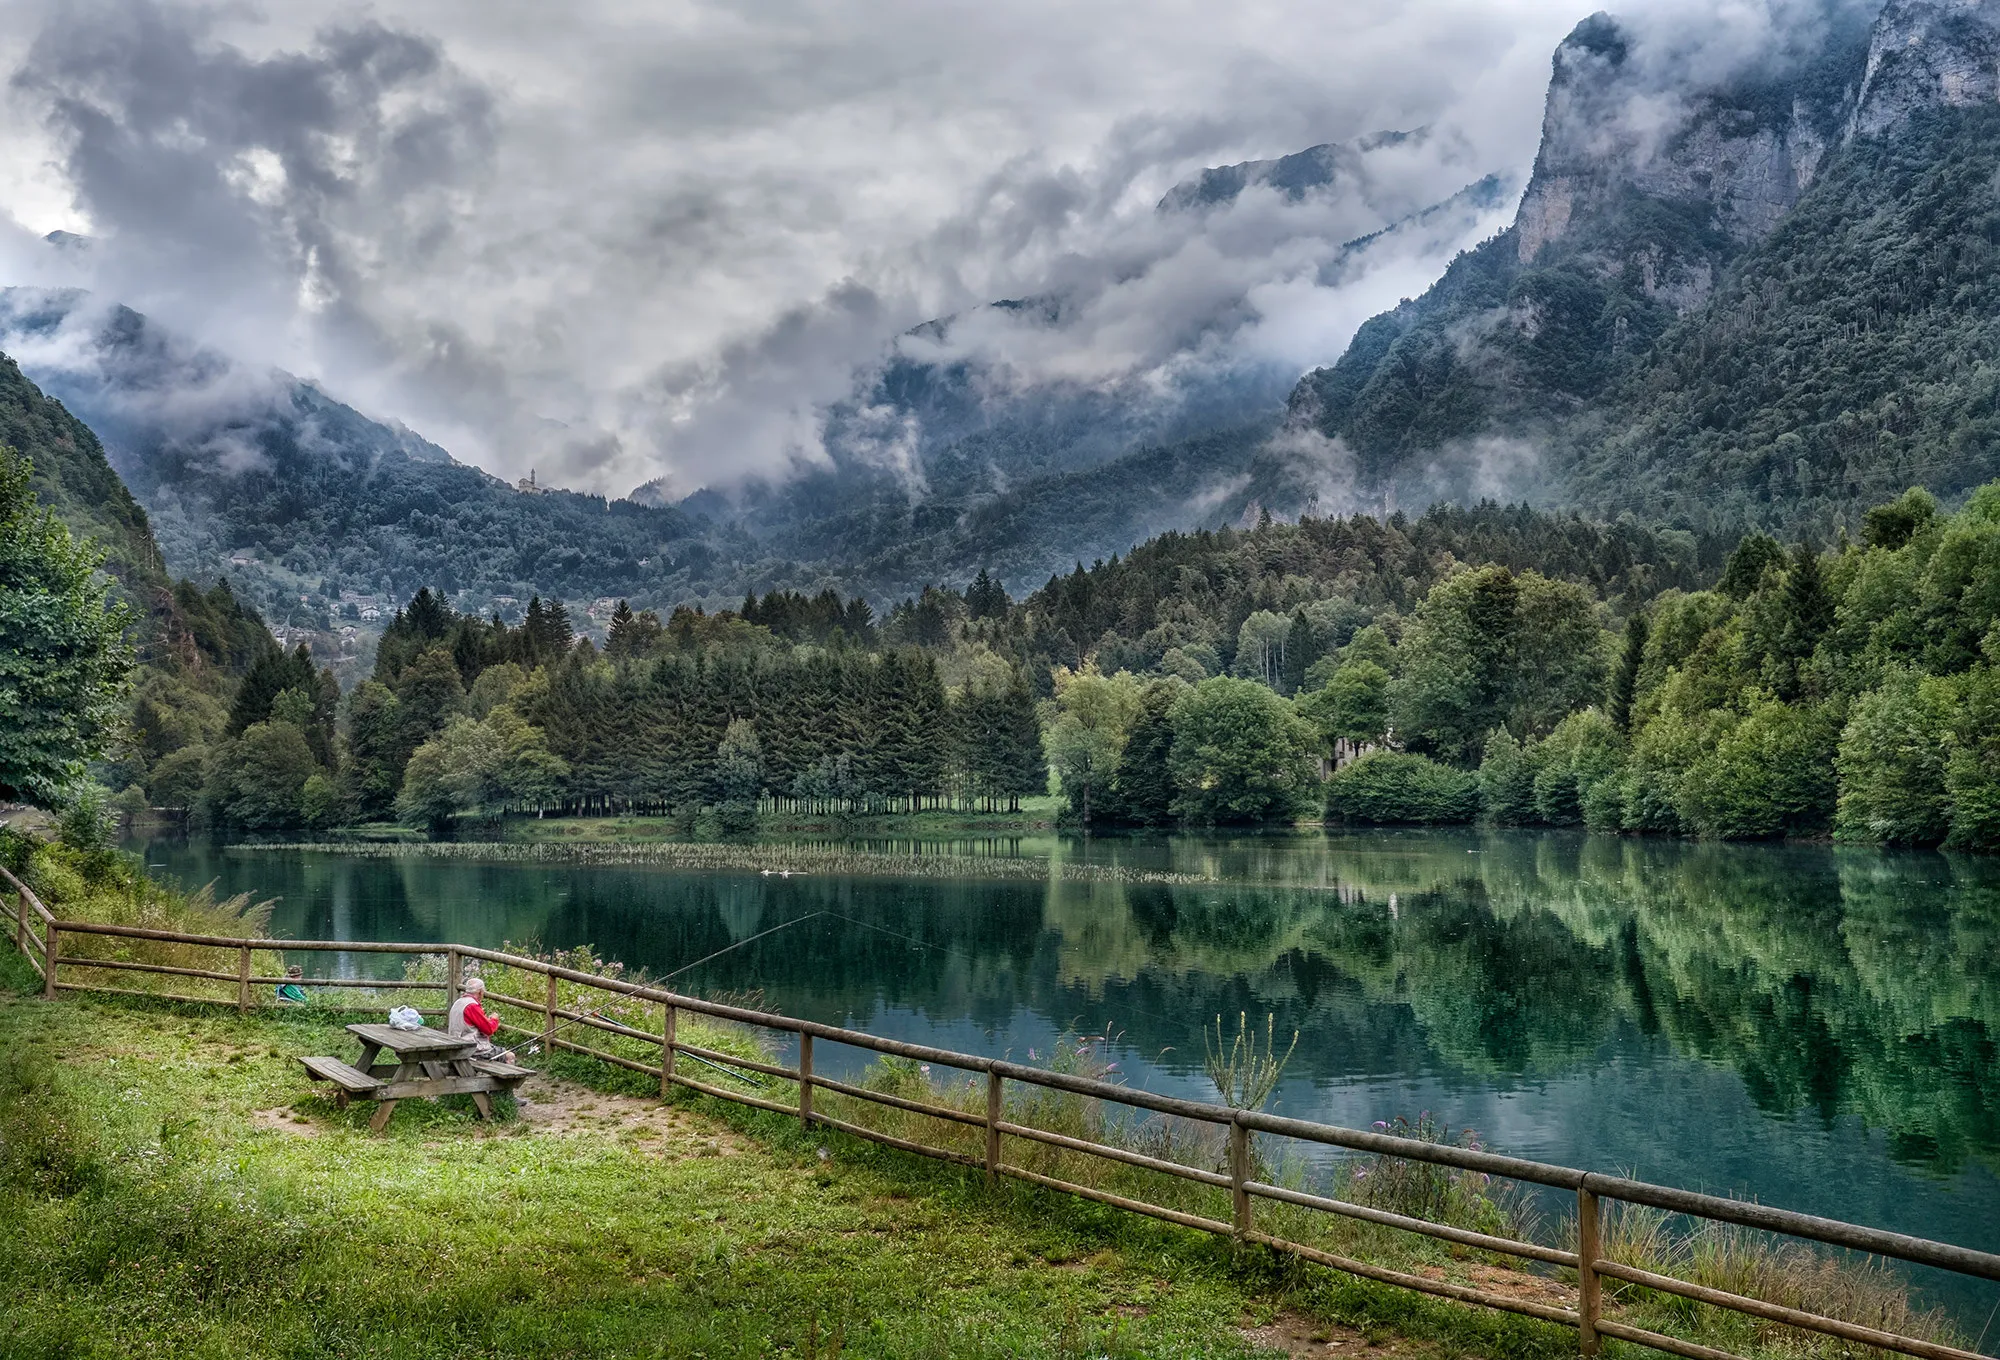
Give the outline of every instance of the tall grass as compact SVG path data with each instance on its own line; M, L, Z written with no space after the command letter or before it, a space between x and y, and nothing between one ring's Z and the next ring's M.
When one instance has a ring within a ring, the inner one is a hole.
M1647 1271L1805 1311L1926 1340L1965 1347L1967 1343L1942 1310L1923 1307L1897 1269L1877 1257L1860 1258L1742 1227L1680 1216L1645 1205L1606 1204L1599 1228L1604 1257ZM1827 1336L1745 1316L1638 1285L1604 1279L1606 1299L1627 1313L1632 1324L1681 1335L1696 1334L1721 1347L1802 1356L1889 1355Z
M1224 882L1223 877L1075 862L1051 862L1042 858L931 853L896 854L834 846L799 844L670 842L441 842L398 844L342 841L333 847L321 842L244 846L245 851L325 852L331 847L345 857L459 859L480 862L651 865L684 870L967 880L1047 881L1051 876L1071 881L1137 883L1176 886L1210 885Z
M211 884L191 893L151 880L138 857L107 848L88 848L20 839L8 847L18 868L13 871L57 918L190 934L245 938L265 938L274 901L257 901L248 893L217 900ZM234 999L235 983L116 969L92 969L76 960L105 960L201 969L235 975L241 961L236 949L73 932L60 936L64 981L218 1000ZM261 977L283 972L280 954L254 951L251 971Z
M1248 1022L1247 1012L1239 1012L1239 1027L1234 1040L1225 1045L1222 1016L1216 1015L1212 1036L1204 1026L1205 1071L1226 1105L1239 1109L1260 1110L1273 1092L1298 1044L1299 1034L1295 1029L1286 1053L1280 1058L1275 1052L1275 1014L1269 1013L1260 1051L1258 1036Z

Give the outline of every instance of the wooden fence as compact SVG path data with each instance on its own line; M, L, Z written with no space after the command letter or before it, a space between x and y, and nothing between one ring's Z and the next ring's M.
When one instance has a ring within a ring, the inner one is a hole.
M1865 1346L1933 1360L1993 1360L1977 1352L1722 1290L1612 1260L1599 1247L1607 1204L1619 1202L1823 1244L1990 1281L2000 1281L2000 1255L1742 1201L1475 1150L1152 1094L1097 1079L942 1049L681 995L661 988L571 969L548 961L465 945L217 937L58 919L14 876L0 868L0 889L13 889L15 941L41 977L45 998L76 990L253 1008L256 989L284 983L284 977L252 975L254 955L274 951L444 956L441 981L304 978L305 986L440 991L448 1002L468 960L546 977L546 995L538 1000L488 992L488 999L539 1022L502 1026L539 1042L656 1078L663 1097L674 1086L781 1114L908 1152L1034 1183L1182 1226L1256 1244L1371 1280L1576 1329L1581 1355L1596 1355L1605 1336L1697 1360L1739 1360L1732 1353L1621 1322L1606 1313L1605 1279ZM1575 1219L1565 1224L1570 1245L1558 1247L1477 1231L1258 1180L1254 1138L1261 1135L1517 1181L1574 1195ZM1254 1211L1260 1200L1307 1209L1576 1272L1574 1308L1398 1270L1262 1231ZM1226 1171L1213 1170L1005 1118L1007 1082L1216 1128L1226 1136ZM1007 1138L1094 1157L1227 1192L1229 1219L1173 1208L1051 1175L1007 1160ZM815 1072L815 1046L825 1042L956 1069L984 1082L984 1110L958 1108L840 1081ZM827 1092L978 1131L975 1150L945 1148L887 1133L815 1108L815 1092ZM676 1018L684 1012L792 1037L798 1046L796 1068L752 1060L676 1039ZM233 971L63 955L64 938L84 935L165 942L223 951ZM62 980L62 970L136 971L233 985L233 997L195 997ZM659 1007L659 1028L644 1030L559 1001L559 982ZM795 1098L785 1102L696 1079L678 1067L683 1055L713 1068L746 1070L795 1084ZM659 1048L657 1066L560 1037L559 1029L588 1027Z

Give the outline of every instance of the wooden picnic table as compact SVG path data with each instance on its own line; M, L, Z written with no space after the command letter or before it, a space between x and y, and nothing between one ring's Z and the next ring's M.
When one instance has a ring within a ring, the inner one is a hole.
M362 1043L359 1064L351 1065L332 1057L305 1057L300 1060L313 1080L334 1083L337 1103L344 1109L354 1098L379 1102L369 1124L371 1132L382 1131L400 1099L470 1093L482 1120L491 1119L490 1093L512 1089L533 1072L510 1063L474 1057L476 1038L457 1039L427 1027L408 1031L383 1024L350 1024L345 1028ZM395 1058L393 1062L376 1062L385 1050Z

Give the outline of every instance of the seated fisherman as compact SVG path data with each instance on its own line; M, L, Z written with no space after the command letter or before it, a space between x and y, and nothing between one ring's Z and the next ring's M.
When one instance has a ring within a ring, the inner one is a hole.
M276 987L276 996L279 1002L297 1004L305 1003L310 999L300 984L303 978L303 969L301 965L289 965L286 970L286 981Z
M462 985L463 994L452 1003L449 1011L446 1030L447 1036L456 1039L476 1038L473 1057L512 1063L515 1055L510 1051L500 1051L491 1040L497 1031L500 1021L485 1014L481 1007L486 986L481 978L466 978Z

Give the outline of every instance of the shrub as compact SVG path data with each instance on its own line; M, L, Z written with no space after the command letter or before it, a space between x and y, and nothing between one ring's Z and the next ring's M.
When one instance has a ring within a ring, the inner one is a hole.
M1479 777L1414 754L1379 752L1361 758L1336 773L1327 783L1326 810L1329 820L1374 824L1456 824L1473 822L1481 807Z

